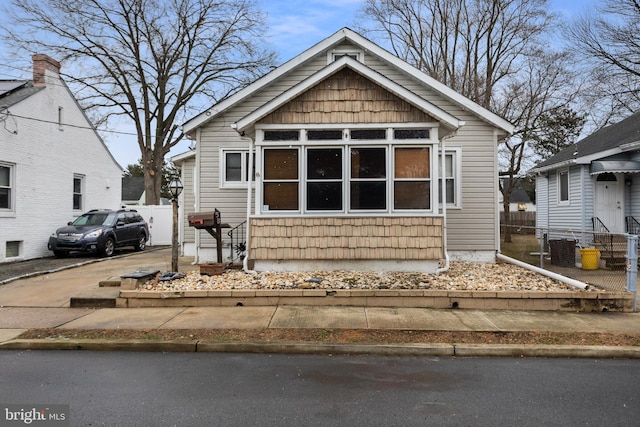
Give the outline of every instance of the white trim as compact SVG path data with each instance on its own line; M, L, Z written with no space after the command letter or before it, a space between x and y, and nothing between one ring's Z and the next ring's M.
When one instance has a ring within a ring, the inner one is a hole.
M509 134L513 133L515 128L512 124L489 111L441 83L351 30L347 28L343 28L259 79L238 92L184 123L182 127L185 134L189 134L205 123L279 78L307 62L322 52L346 40L358 45L369 54L377 56L412 76L464 108L472 112L480 118Z
M279 95L235 123L234 128L239 132L245 130L272 112L332 75L345 68L350 68L381 86L407 102L424 111L438 120L455 129L463 126L464 122L391 80L350 57L342 57Z

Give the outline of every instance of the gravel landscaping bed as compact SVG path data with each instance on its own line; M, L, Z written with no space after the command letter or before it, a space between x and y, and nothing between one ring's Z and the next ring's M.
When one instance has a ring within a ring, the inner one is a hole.
M262 272L255 274L249 274L239 270L227 270L223 274L214 276L202 275L198 272L188 272L186 277L165 281L156 279L146 283L137 290L141 291L164 291L256 289L391 289L401 290L418 289L496 291L538 291L542 292L559 291L573 291L596 292L602 290L590 285L584 290L565 284L559 281L518 266L506 263L486 264L466 262L452 262L449 270L438 275L434 274L395 272L315 271L311 272Z

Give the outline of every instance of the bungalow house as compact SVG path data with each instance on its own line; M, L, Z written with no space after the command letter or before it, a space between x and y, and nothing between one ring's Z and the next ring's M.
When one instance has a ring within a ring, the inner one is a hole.
M318 269L362 269L435 272L452 258L494 263L499 246L498 170L497 151L499 142L513 132L513 125L464 97L346 27L185 123L182 130L195 142L195 151L171 159L181 170L185 187L181 204L184 213L219 210L222 222L229 225L230 234L247 233L238 245L224 233L225 253L233 254L246 250L245 269L288 271ZM183 253L196 256L198 262L215 260L215 240L202 230L194 229L182 221Z
M598 235L602 233L629 233L638 234L640 227L640 152L640 111L618 123L599 130L537 165L530 171L536 178L537 227L548 228L550 238L556 237L564 229L576 230L573 236L583 246L591 245L599 239Z
M48 238L53 231L87 210L94 208L118 208L121 200L121 182L122 170L111 154L59 74L60 64L46 55L38 54L33 56L33 80L0 80L0 262L21 260L52 255L47 248Z

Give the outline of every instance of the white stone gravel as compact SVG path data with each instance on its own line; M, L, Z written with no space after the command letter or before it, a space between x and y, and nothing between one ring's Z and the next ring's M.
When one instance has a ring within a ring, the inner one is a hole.
M450 270L439 275L418 273L394 272L317 271L311 272L261 272L257 274L249 274L239 270L227 270L223 274L215 276L200 275L197 271L191 272L184 278L165 282L149 281L138 290L147 291L228 290L247 289L275 290L282 289L422 289L445 290L506 291L584 291L521 267L507 263L485 264L466 262L451 262ZM585 291L597 291L595 287L589 286Z

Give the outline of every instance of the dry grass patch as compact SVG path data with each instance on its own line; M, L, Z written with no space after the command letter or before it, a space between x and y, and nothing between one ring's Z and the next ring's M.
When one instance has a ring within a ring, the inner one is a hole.
M170 341L228 342L287 343L344 344L416 344L439 343L528 344L572 345L625 346L640 346L640 334L567 333L551 332L464 332L397 330L324 329L234 329L138 330L75 330L63 331L59 329L32 329L20 335L18 339L79 340L109 339L116 340Z

